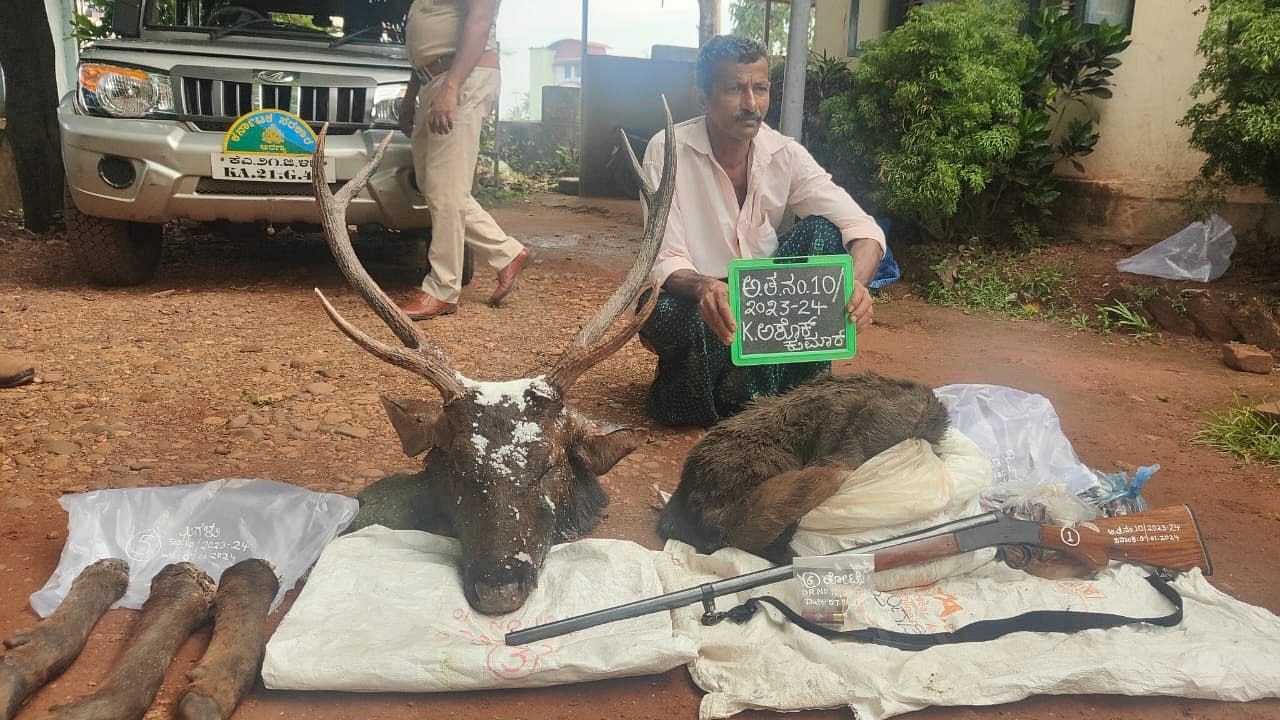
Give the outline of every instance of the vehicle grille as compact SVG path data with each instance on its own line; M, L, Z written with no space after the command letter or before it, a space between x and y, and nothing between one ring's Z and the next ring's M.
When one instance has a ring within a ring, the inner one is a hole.
M281 183L226 180L203 177L197 181L196 194L205 195L281 197L313 197L313 188L311 183ZM337 192L342 184L331 183L330 187L333 192Z
M255 80L251 71L183 67L173 69L172 75L178 101L178 113L181 118L192 122L202 130L225 131L235 119L253 110L274 109L292 112L317 128L327 121L334 133L348 133L371 125L373 93L376 85L372 78L356 76L335 76L295 73L291 84L271 84Z

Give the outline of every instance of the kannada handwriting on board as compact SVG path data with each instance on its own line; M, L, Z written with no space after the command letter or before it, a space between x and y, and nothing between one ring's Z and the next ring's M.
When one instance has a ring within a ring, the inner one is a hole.
M753 299L760 297L778 299L797 298L801 296L811 296L828 297L832 303L838 302L842 284L839 276L825 274L806 277L797 275L793 272L782 272L774 271L762 279L751 274L744 275L741 282L741 293L744 298Z
M801 323L792 323L786 316L767 323L745 319L742 326L743 340L747 342L772 341L780 342L789 351L836 349L844 346L845 330L841 329L836 334L824 335L817 330L817 317L812 317Z
M740 281L742 342L748 347L766 343L789 352L842 349L846 344L846 330L843 322L834 328L829 317L834 308L843 320L843 278L840 272L820 271L816 273L812 269L790 270L782 269L760 274L744 273Z

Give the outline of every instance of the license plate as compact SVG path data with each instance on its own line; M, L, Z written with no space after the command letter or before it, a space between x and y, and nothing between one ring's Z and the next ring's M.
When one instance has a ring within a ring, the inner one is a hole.
M213 153L211 157L212 175L215 179L261 182L291 182L306 183L312 180L311 158L306 156L289 156L222 153ZM326 158L324 171L326 182L335 183L334 159Z

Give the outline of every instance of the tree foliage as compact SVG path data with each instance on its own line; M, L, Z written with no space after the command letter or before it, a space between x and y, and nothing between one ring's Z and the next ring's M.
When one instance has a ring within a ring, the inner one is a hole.
M765 0L734 0L730 7L731 33L737 36L751 38L763 44L765 37ZM773 2L769 18L769 47L765 48L772 57L785 54L788 40L790 8L788 4L780 2ZM812 13L808 29L808 42L812 45L814 25Z
M849 167L849 176L865 178L872 202L915 223L936 239L952 239L985 234L1018 218L1035 220L1050 212L1059 195L1053 168L1064 160L1081 169L1079 158L1089 154L1099 138L1091 120L1070 120L1059 134L1067 107L1088 97L1109 98L1112 72L1120 64L1115 55L1129 46L1122 28L1106 25L1082 28L1073 17L1048 8L1032 18L1029 34L1020 32L1021 8L1011 0L959 0L911 10L906 23L877 41L866 43L849 91L823 102L824 130L835 156Z
M1201 182L1193 184L1192 191L1220 194L1224 183L1260 185L1272 198L1280 198L1280 0L1209 0L1205 26L1197 46L1206 63L1190 92L1198 99L1179 123L1192 129L1190 145L1208 155L1201 169Z

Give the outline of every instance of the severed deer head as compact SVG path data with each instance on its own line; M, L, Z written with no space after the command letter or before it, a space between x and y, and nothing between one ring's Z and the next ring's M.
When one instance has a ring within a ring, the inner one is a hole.
M646 179L629 144L625 143L649 210L636 259L622 283L550 368L534 377L503 382L478 382L454 370L442 348L428 338L384 293L359 263L348 236L345 214L348 204L364 187L383 155L391 134L378 147L371 161L335 194L320 171L314 174L314 190L321 209L324 232L335 260L349 283L398 338L403 347L387 344L354 327L316 290L327 314L346 336L377 358L422 376L440 392L442 403L383 396L383 404L408 456L426 453L424 477L440 522L455 533L462 547L461 572L465 596L473 609L486 614L501 614L520 609L537 583L539 571L551 543L572 540L595 527L608 500L597 479L641 443L640 433L628 429L606 431L565 404L567 394L580 375L621 348L639 329L657 303L656 287L642 308L609 334L616 321L636 305L642 292L653 287L649 278L664 232L674 190L675 164L672 120L664 98L666 146L660 183L655 190ZM321 131L311 167L322 168L327 127Z

